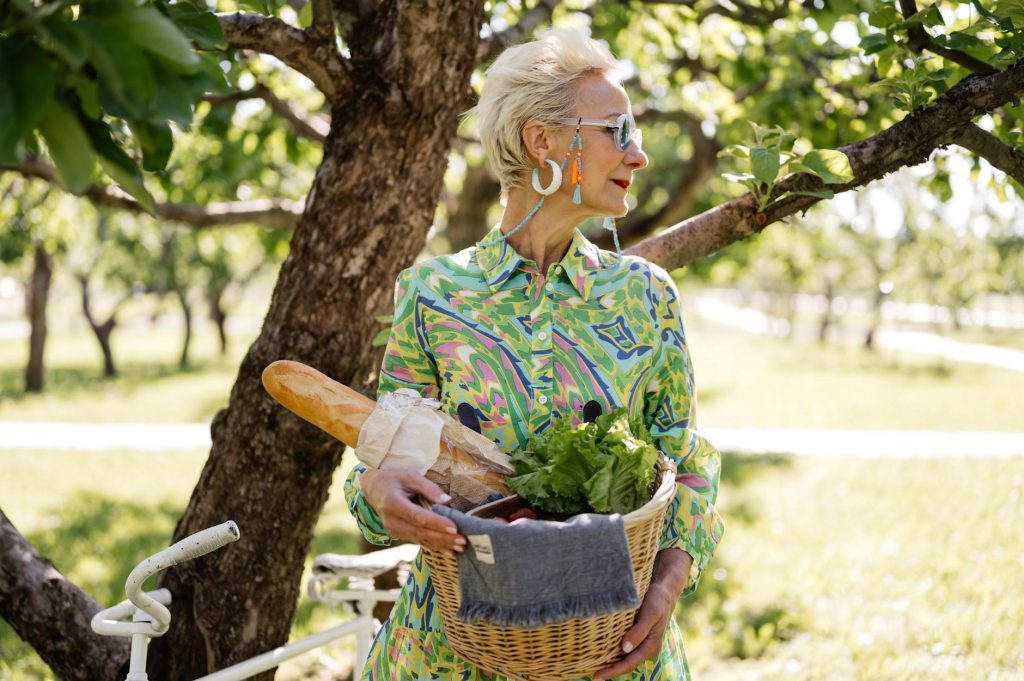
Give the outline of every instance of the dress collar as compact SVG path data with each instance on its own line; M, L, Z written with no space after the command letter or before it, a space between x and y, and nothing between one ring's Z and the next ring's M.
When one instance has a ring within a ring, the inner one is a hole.
M576 228L574 232L572 241L560 263L565 274L584 300L588 300L598 271L605 269L611 265L614 257L603 253ZM476 246L476 259L490 288L495 291L500 290L525 260L502 236L500 226L496 225L488 233Z

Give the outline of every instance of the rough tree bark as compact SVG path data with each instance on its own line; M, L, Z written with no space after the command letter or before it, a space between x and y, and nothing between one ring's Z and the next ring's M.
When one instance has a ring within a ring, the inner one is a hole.
M26 392L42 392L44 385L44 354L47 331L46 311L53 270L53 255L47 252L43 244L39 243L35 246L33 271L26 296L27 315L30 323L29 358L26 369Z
M350 36L352 72L360 85L334 100L331 126L303 218L298 223L261 332L243 361L227 407L213 420L213 449L175 534L175 539L231 518L239 524L242 539L225 549L168 573L161 582L174 592L172 631L151 646L153 680L193 678L253 655L288 638L304 561L342 449L341 444L285 411L266 395L259 380L264 366L279 358L295 359L317 367L343 383L359 386L378 363L379 350L368 343L377 330L373 316L387 312L397 271L411 263L424 245L447 162L447 152L472 69L483 13L483 1L461 3L381 3Z
M89 622L100 606L58 571L49 560L39 555L0 509L0 615L22 639L34 648L55 674L65 681L87 681L118 678L121 665L128 658L129 640L97 635L92 632Z

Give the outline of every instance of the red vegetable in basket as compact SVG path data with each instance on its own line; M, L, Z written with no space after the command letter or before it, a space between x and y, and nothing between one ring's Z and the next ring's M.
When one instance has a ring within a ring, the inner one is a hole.
M509 521L513 521L517 520L521 518L526 518L536 520L538 515L531 509L527 507L523 507L509 516Z

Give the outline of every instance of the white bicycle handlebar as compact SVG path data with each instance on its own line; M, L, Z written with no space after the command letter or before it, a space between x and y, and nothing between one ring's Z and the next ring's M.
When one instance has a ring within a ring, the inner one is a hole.
M133 570L126 581L126 593L130 601L153 618L153 630L159 634L165 633L169 626L171 615L167 608L141 590L142 585L152 575L186 561L197 558L236 540L241 536L234 521L228 521L220 525L203 530L187 537L157 554L146 559Z
M122 621L134 616L138 609L130 600L125 600L116 605L96 613L91 621L91 628L98 634L109 636L116 636L127 637L137 634L154 635L152 624L147 621ZM170 590L165 589L159 589L155 591L148 592L148 596L162 605L169 605L172 599Z

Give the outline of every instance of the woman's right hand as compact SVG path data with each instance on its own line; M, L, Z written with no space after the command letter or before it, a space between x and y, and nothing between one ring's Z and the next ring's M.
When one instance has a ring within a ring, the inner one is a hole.
M447 504L451 499L440 487L423 476L409 471L368 469L362 473L360 486L368 503L377 513L385 527L393 538L413 542L439 551L460 552L464 550L466 540L458 531L452 520L424 508L411 499L418 494L432 503Z

